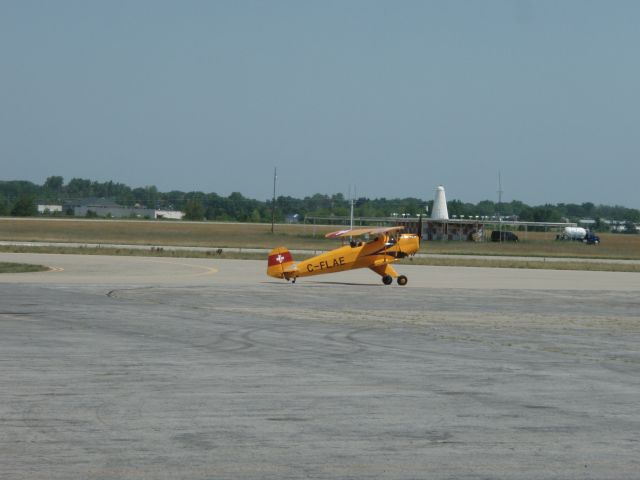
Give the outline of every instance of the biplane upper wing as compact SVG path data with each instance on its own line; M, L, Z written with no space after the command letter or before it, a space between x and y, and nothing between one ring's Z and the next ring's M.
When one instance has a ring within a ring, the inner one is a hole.
M324 236L327 238L334 238L351 237L363 235L367 234L374 235L385 233L391 231L397 231L405 229L403 226L396 226L394 227L386 227L370 228L372 227L353 229L347 229L329 233Z

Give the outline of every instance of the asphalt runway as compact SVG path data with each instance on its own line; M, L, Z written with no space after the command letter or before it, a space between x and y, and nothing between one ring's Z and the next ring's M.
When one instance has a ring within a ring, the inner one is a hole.
M295 285L265 277L266 262L247 261L0 253L0 260L49 264L51 272L0 275L0 479L284 479L288 478L391 479L638 479L640 458L640 274L623 273L404 266L396 268L409 277L409 285L384 287L375 273L363 270L299 280Z

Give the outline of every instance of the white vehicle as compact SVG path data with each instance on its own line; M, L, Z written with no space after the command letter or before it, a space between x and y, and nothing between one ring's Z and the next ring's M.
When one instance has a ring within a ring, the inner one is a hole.
M587 229L580 227L565 227L563 233L561 234L562 239L573 240L583 240L587 235Z
M556 236L556 240L566 240L581 241L584 243L592 245L598 245L600 242L600 238L592 233L588 230L584 228L580 227L565 227L563 233Z

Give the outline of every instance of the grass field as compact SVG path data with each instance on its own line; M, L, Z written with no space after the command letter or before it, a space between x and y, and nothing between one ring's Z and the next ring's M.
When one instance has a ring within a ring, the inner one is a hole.
M49 268L41 265L28 264L8 262L0 262L0 273L18 273L37 272L49 270Z
M499 268L541 269L550 270L564 270L597 271L626 272L640 273L640 264L627 264L611 263L606 260L594 261L558 261L520 260L507 257L497 259L493 257L484 259L474 258L455 257L447 258L437 257L439 258L428 257L424 258L405 259L400 263L433 266L449 266L472 267Z
M269 224L252 224L197 222L159 222L149 221L66 219L28 219L0 218L0 240L5 241L115 244L157 246L186 246L212 248L211 252L200 253L141 251L122 249L101 249L96 252L85 251L81 253L125 254L134 255L212 256L217 248L270 248L281 245L293 249L325 251L334 248L339 244L334 240L326 240L323 234L341 228L336 226L293 225L276 225L274 235ZM596 259L640 259L640 235L601 234L602 243L596 246L567 241L556 241L554 232L517 232L522 241L515 243L424 241L420 252L439 254L541 257L568 257ZM542 268L596 270L602 269L596 264L586 264L581 267L577 263L548 265L538 262L534 266L506 258L504 261L490 260L416 259L416 263L435 265L498 266L517 268ZM77 249L50 247L45 248L3 247L3 251L42 251L66 253L79 253ZM223 258L261 258L265 255L230 254L225 251ZM638 271L635 266L612 268L628 271Z
M598 245L587 245L580 242L555 240L556 232L518 232L520 242L505 242L501 243L487 242L427 242L426 249L429 253L517 256L552 257L567 257L613 259L640 259L640 235L609 234L605 233L599 235L602 242Z
M225 247L269 248L283 244L290 248L311 249L321 249L330 248L334 243L324 238L324 234L340 227L289 225L277 225L275 234L271 234L271 226L264 224L193 222L106 220L68 219L28 219L0 218L0 240L84 243L104 243L142 245L189 246L217 248Z

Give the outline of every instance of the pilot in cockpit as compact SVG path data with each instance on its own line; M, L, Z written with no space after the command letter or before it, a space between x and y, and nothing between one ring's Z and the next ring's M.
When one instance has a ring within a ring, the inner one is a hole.
M397 240L395 235L393 235L388 237L387 236L387 240L385 243L385 247L390 247L396 244Z

